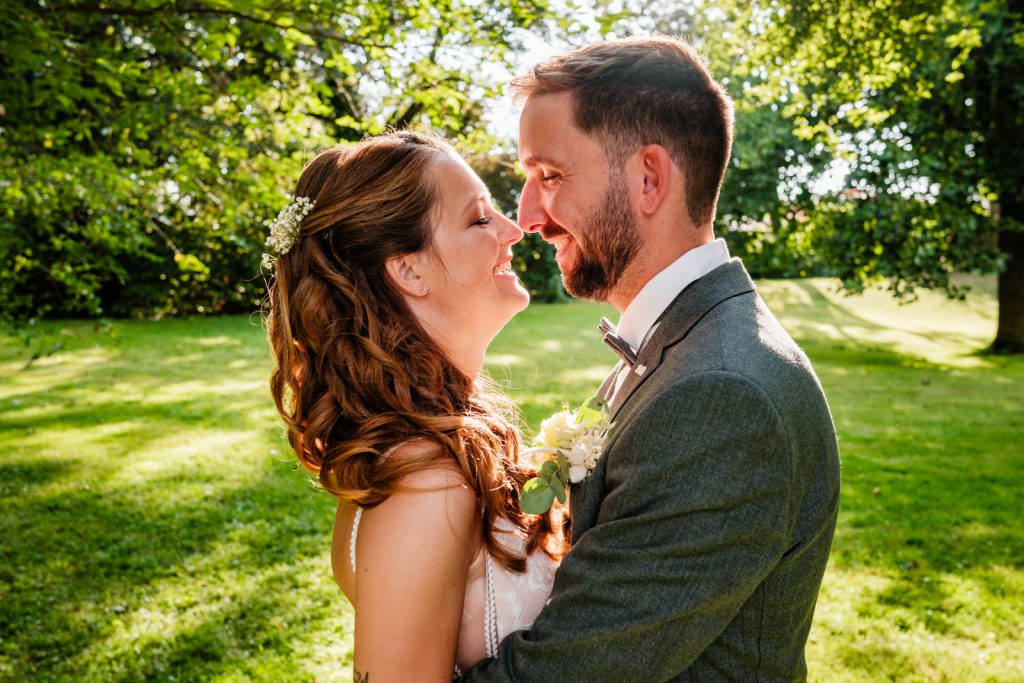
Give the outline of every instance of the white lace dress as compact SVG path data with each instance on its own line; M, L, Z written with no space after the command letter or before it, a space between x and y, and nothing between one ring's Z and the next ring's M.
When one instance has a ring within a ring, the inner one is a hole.
M507 635L515 631L529 628L546 602L551 590L557 563L540 550L527 558L527 570L523 573L512 572L493 560L483 547L469 567L463 615L456 660L457 664L456 673L469 668L482 658L496 656L499 642ZM362 511L357 507L354 516L349 545L349 559L354 574L356 566L356 543ZM510 533L497 535L499 541L510 551L522 554L524 539ZM505 520L499 520L498 530L509 530L513 527Z

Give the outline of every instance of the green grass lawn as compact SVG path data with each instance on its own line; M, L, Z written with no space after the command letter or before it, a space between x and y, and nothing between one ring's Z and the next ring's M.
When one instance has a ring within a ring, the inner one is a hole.
M0 338L0 680L21 681L339 681L351 678L352 613L330 576L328 548L334 503L297 471L276 422L266 383L270 362L259 318L223 318L101 324L77 321L49 324L46 348L56 341L61 349L26 366L31 351L12 338ZM850 300L834 293L826 280L762 282L760 290L813 361L824 384L836 420L843 457L843 508L807 651L812 681L1024 681L1024 504L1024 359L978 354L994 333L995 306L990 281L982 279L966 302L951 302L932 294L901 308L880 291ZM533 306L514 320L491 348L490 371L521 405L532 427L566 399L577 401L595 390L615 358L599 341L595 324L609 309L575 303Z

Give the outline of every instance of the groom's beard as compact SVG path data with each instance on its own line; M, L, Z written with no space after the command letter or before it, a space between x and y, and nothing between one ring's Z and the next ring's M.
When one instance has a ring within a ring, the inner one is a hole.
M571 269L563 273L563 283L569 294L577 298L605 302L640 249L641 241L637 220L629 205L626 185L621 172L613 172L609 177L603 199L593 211L585 217L578 235L586 237L586 246L578 240L577 259Z

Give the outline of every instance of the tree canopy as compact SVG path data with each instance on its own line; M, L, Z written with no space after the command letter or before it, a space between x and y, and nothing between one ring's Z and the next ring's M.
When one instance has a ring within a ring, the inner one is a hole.
M64 315L183 313L252 310L265 292L258 266L267 220L277 213L303 165L317 148L417 122L468 143L484 138L481 100L494 93L485 76L488 65L504 65L519 29L538 25L548 12L545 0L397 4L373 0L336 0L325 2L227 0L105 2L37 0L6 4L0 16L0 67L4 91L0 99L0 250L6 261L0 272L0 309L7 318Z
M783 275L824 274L836 276L850 293L884 282L898 297L913 298L916 288L938 288L955 297L965 293L952 276L963 271L999 272L999 326L993 348L1024 353L1024 155L1024 6L1017 0L884 0L860 4L837 1L733 0L688 5L657 0L629 3L611 27L621 32L661 32L689 37L701 50L736 102L737 118L732 160L719 204L718 224L733 248L760 274Z
M264 293L257 265L266 221L280 208L301 166L317 148L396 126L421 123L466 142L465 151L511 211L518 183L505 142L491 140L483 126L484 107L526 31L537 32L552 24L578 43L584 22L602 32L678 34L695 41L738 104L734 153L719 206L719 227L756 275L835 275L850 292L884 282L901 298L924 286L962 295L953 274L966 271L999 272L1000 312L995 348L1024 352L1024 102L1024 11L1019 0L883 0L859 5L829 0L726 0L682 5L664 0L594 1L591 15L552 11L545 0L451 1L396 5L375 0L336 0L314 4L288 0L145 0L134 2L36 0L8 4L0 18L3 93L0 97L0 237L0 314L15 319L41 315L166 314L252 310ZM520 252L517 264L537 298L557 298L559 290L547 247L533 238Z
M949 275L967 270L1000 271L999 326L994 346L999 349L1024 352L1024 158L1019 151L1024 149L1024 5L1004 0L948 0L937 2L892 1L857 4L834 2L771 2L752 13L751 21L762 20L767 27L762 50L791 57L778 68L776 83L789 86L794 95L786 109L797 134L843 166L846 176L843 186L817 198L809 225L813 243L826 257L831 270L854 290L883 277L898 294L912 293L916 286L944 288L957 294Z

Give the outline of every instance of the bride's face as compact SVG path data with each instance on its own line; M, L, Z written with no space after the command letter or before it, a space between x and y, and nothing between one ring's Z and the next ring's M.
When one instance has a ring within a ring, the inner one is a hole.
M492 207L488 189L463 160L453 153L435 161L431 170L437 180L440 195L435 214L432 244L425 255L424 279L437 310L459 334L480 335L488 340L517 313L529 304L529 295L512 270L512 246L521 239L523 233L516 224Z

